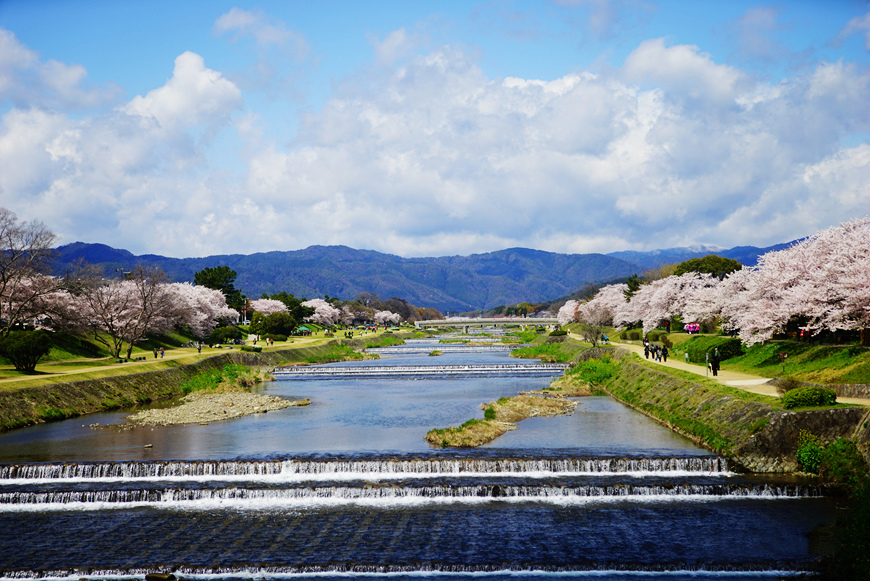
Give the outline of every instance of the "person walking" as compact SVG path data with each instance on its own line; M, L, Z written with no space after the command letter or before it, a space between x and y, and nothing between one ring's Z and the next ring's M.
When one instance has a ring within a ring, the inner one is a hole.
M663 345L661 352L662 356L663 362L667 363L667 358L669 353L668 349L666 345Z
M718 349L714 349L714 351L710 359L710 367L713 375L715 378L718 374L718 371L720 367L720 358L719 354Z
M644 345L644 355L646 359L649 359L650 348L648 343L645 340Z

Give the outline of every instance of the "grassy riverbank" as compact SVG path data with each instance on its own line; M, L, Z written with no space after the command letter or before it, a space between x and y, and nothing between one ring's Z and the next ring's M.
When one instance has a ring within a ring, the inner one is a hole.
M167 399L181 395L184 384L215 370L221 370L227 365L241 365L259 369L283 365L320 363L367 357L360 352L364 342L373 342L374 337L358 340L316 340L299 347L265 349L262 353L242 352L237 349L225 349L197 355L195 350L190 354L138 364L132 363L95 371L35 378L36 384L13 382L0 391L0 431L97 412L115 410Z

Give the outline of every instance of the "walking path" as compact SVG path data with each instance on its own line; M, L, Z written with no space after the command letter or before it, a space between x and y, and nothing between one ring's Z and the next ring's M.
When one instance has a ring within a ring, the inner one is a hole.
M90 367L78 367L71 369L65 369L61 366L75 361L64 361L38 365L39 375L22 375L4 378L0 378L0 390L4 385L29 381L42 378L56 378L62 376L69 376L65 381L76 381L76 376L90 373L111 371L116 369L124 371L120 375L150 371L149 367L162 361L194 357L200 359L227 352L231 347L227 346L221 348L203 348L199 355L194 347L183 347L166 349L164 357L154 358L152 352L135 352L134 356L147 358L143 361L130 361ZM309 346L325 338L321 335L312 335L304 337L296 337L285 343L278 343L264 351L279 350L283 348L293 348ZM237 350L241 346L232 346ZM12 385L8 389L15 389Z
M649 361L655 364L685 371L717 380L721 383L750 392L775 397L779 397L775 387L768 383L771 379L754 375L720 369L715 379L710 370L702 366L690 364L678 359L669 358L667 362L658 362L650 358ZM642 345L615 342L611 341L612 344L629 350L643 357L644 350ZM866 406L870 405L870 400L865 399L837 397L837 402Z

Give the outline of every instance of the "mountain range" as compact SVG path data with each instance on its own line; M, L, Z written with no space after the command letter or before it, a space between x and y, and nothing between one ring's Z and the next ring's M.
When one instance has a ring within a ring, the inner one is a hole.
M459 312L527 302L544 302L571 295L586 284L613 281L665 264L675 263L713 253L737 260L745 265L755 265L758 255L787 247L790 243L767 248L739 247L728 249L706 246L675 248L645 252L628 251L606 254L561 254L522 248L513 248L489 253L433 258L408 258L367 250L358 250L343 246L313 246L297 251L277 251L244 255L218 255L199 258L173 258L156 255L137 255L101 244L76 242L57 248L55 274L63 273L79 260L102 267L106 276L118 275L140 265L159 267L175 282L193 281L194 274L206 267L228 266L237 272L235 286L250 298L285 291L299 297L312 298L329 296L350 299L363 292L377 293L381 298L399 297L417 306L435 308L443 312Z

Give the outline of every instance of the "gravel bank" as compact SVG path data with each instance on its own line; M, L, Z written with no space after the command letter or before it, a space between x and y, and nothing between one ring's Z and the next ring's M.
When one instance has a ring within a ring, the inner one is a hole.
M187 395L182 400L183 404L170 408L145 410L127 417L127 423L134 425L156 425L160 426L180 424L203 423L224 420L296 406L305 406L311 403L306 399L293 401L274 396L244 392L217 393L200 392Z

